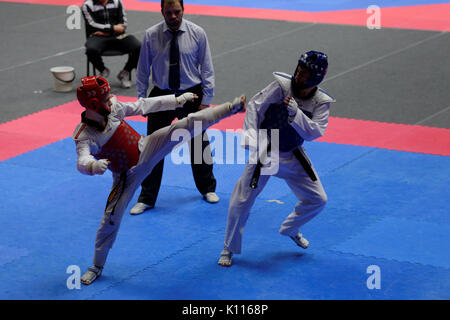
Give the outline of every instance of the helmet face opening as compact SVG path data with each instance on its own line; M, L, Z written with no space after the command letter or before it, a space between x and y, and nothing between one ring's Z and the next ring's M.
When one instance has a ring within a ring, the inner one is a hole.
M110 88L107 80L101 77L95 76L91 76L89 77L84 77L81 79L82 85L77 88L77 97L80 104L84 108L92 110L102 115L107 115L111 112L110 105Z
M322 82L326 74L328 66L328 56L322 52L316 51L308 51L300 56L294 75L292 79L292 84L295 89L300 89L300 90L316 86ZM297 84L296 78L299 70L299 66L300 66L309 71L309 76L307 80Z

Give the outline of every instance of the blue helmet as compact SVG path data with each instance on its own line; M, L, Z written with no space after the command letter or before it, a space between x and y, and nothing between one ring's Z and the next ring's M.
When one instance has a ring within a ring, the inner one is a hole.
M321 52L312 50L305 53L300 56L295 72L292 78L292 82L293 86L302 89L310 88L318 85L324 78L326 74L328 66L328 56ZM307 82L302 84L296 84L295 79L299 65L300 65L308 69L311 73L311 75Z

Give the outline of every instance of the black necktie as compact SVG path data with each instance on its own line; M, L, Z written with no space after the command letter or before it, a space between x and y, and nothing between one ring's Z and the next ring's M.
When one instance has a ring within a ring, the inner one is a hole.
M177 38L179 31L171 31L172 35L172 38L170 46L170 54L169 77L169 87L174 91L178 90L180 86L180 59L179 48Z

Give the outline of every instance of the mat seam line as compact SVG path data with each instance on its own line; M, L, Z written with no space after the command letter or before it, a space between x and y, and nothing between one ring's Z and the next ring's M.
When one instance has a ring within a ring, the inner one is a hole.
M418 262L408 261L404 261L396 259L391 259L383 257L379 257L372 255L368 255L360 254L349 252L345 252L340 250L330 249L324 249L324 250L336 253L358 257L371 258L379 260L392 261L399 263L406 263L412 265L427 267L430 267L434 269L439 269L450 270L450 267L437 266L435 265L427 264Z
M210 235L205 237L201 238L182 248L162 258L156 262L149 265L143 268L132 273L126 277L118 281L117 281L110 285L91 295L91 296L82 300L90 300L124 283L153 268L178 255L182 252L195 246L211 237ZM211 231L212 233L217 232L223 229Z

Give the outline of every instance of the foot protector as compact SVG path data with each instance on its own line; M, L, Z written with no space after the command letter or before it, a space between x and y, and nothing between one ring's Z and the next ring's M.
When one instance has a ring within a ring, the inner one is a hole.
M86 273L81 277L81 283L85 285L89 285L101 276L102 270L103 268L98 267L96 266L92 266L94 267L90 267Z
M232 263L232 251L231 253L228 249L224 248L219 259L218 264L225 267L230 267Z
M295 236L291 236L290 238L300 247L304 249L308 248L309 244L309 241L307 239L303 237L301 233L299 233Z

